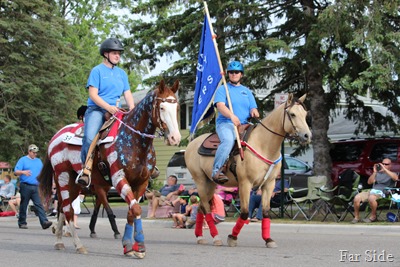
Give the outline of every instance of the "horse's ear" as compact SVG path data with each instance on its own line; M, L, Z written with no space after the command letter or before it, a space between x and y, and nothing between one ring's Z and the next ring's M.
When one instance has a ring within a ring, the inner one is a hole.
M179 88L180 83L179 80L176 80L173 85L171 89L175 94Z
M163 93L165 87L165 83L164 79L162 79L159 84L159 87L158 88L160 93Z
M290 106L292 102L293 98L293 94L291 93L289 93L287 101L287 105L285 106Z
M299 98L299 99L303 104L306 98L307 94L304 94L303 96Z

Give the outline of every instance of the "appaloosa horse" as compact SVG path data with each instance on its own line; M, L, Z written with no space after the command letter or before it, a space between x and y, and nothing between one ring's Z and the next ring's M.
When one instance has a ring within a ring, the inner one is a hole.
M129 256L133 255L142 259L145 255L144 235L142 227L140 199L147 187L149 178L154 171L156 162L153 142L157 127L163 132L166 145L179 145L181 137L177 123L178 102L175 94L180 86L177 80L170 89L162 80L157 88L148 93L144 99L132 110L119 120L121 124L113 141L109 143L102 144L96 149L93 166L91 183L96 187L109 186L103 177L102 172L98 167L99 160L106 165L112 184L129 206L124 235L122 241L124 254ZM67 144L64 140L69 139L70 133L76 124L63 127L50 141L47 155L42 172L39 176L40 188L45 197L51 193L51 187L53 176L59 193L59 197L62 208L56 231L56 249L65 249L62 240L62 227L65 217L69 224L73 237L73 241L78 253L86 254L87 250L81 242L73 225L73 211L70 204L77 196L81 188L75 184L75 179L82 166L80 159L80 146Z
M252 188L262 188L262 205L263 217L261 226L262 232L262 237L265 241L267 247L276 247L276 243L270 237L270 218L269 214L271 197L275 184L275 179L280 171L281 163L281 158L280 150L282 142L286 136L290 135L297 138L302 142L307 143L311 141L311 133L306 121L306 111L303 104L305 95L299 99L295 99L290 94L287 102L276 108L251 131L247 141L240 142L245 149L243 161L239 155L229 158L227 175L230 180L223 186L239 186L241 213L231 233L228 237L228 246L236 246L238 236L244 224L248 224L249 213L248 208L250 192ZM204 134L190 142L185 153L186 164L196 184L201 201L201 206L197 216L195 234L198 244L207 243L202 232L202 227L204 218L208 224L214 245L219 246L223 244L214 222L210 206L216 185L210 178L211 176L214 157L201 155L197 152L209 134Z

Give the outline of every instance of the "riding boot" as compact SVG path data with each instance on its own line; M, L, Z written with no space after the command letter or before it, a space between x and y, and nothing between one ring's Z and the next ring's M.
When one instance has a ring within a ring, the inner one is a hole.
M227 163L225 163L216 173L212 178L212 180L216 183L221 185L229 181L229 179L225 174L227 170Z
M88 187L90 185L91 179L91 174L93 162L94 152L94 150L97 144L97 142L99 138L99 134L97 134L93 140L89 148L85 164L81 172L78 176L76 182L77 183L84 187Z

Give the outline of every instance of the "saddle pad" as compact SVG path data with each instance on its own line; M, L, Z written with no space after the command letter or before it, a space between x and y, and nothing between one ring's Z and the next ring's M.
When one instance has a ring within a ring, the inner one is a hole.
M212 133L205 139L199 148L198 151L199 154L205 156L215 156L216 150L217 149L220 142L219 138L217 134L218 133Z

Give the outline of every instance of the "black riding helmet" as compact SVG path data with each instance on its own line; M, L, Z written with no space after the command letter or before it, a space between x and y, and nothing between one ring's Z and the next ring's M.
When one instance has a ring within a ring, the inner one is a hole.
M100 55L105 58L104 54L105 52L116 51L124 51L124 49L122 43L116 38L108 38L101 44L100 49Z

